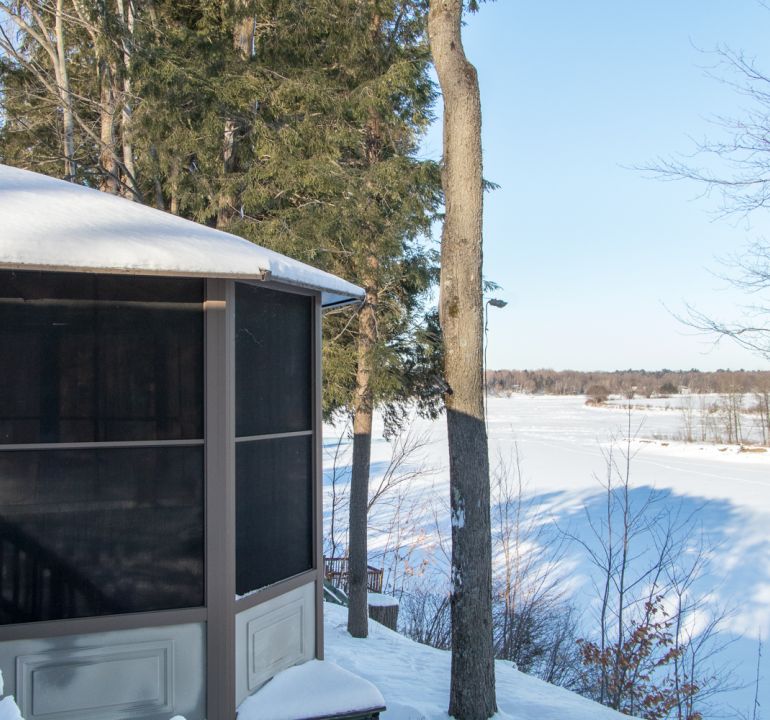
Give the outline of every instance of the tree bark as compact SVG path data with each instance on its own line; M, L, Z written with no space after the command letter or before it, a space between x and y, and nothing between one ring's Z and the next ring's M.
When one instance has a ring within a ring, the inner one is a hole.
M56 0L54 12L54 26L49 28L47 17L38 5L30 0L23 0L11 3L6 0L0 0L0 8L10 21L25 35L37 42L50 59L53 77L42 64L29 58L19 45L14 46L6 32L0 33L0 51L9 55L35 77L42 85L47 93L59 104L62 120L61 144L64 169L64 179L75 183L77 168L75 153L75 116L68 72L64 22L65 14L62 0Z
M159 160L157 148L155 145L150 145L150 156L152 160L153 168L153 183L155 198L155 206L157 209L165 211L166 207L161 178L161 173L159 165Z
M110 194L118 194L120 190L120 181L116 150L115 120L117 104L115 94L115 66L105 57L101 57L98 64L98 70L100 89L100 103L99 107L100 121L100 139L101 143L100 154L101 178L99 189Z
M348 592L349 596L348 631L353 637L364 638L368 636L368 534L369 484L374 396L372 382L377 335L378 273L380 268L376 250L371 250L361 274L366 292L365 301L359 313L359 325L357 339L357 372L353 403L354 419L354 435L349 510L349 567ZM372 108L366 130L366 161L369 168L379 163L381 147L380 126L376 113ZM381 19L377 6L377 0L370 0L372 42L376 44L381 28ZM369 238L370 246L376 248L377 239L376 235Z
M77 168L75 160L74 141L74 120L66 57L63 15L64 17L63 0L57 0L56 6L55 25L56 59L54 63L55 75L62 105L64 165L65 179L74 182Z
M121 136L124 177L123 181L124 195L138 202L143 201L138 185L134 155L132 136L133 106L132 87L132 58L135 22L135 15L134 0L117 0L117 10L123 26L123 36L121 42L121 46L123 69L122 105L121 112Z
M224 123L223 142L223 171L225 175L233 173L237 168L236 146L240 135L244 130L242 121L235 118L227 118ZM244 61L252 57L253 51L255 20L254 16L247 16L237 21L233 30L233 45ZM216 224L218 228L226 228L236 211L237 200L228 189L220 195L217 211L217 219Z
M496 712L491 591L491 541L489 463L484 411L483 382L482 210L483 204L480 95L476 70L466 59L461 38L462 0L431 0L428 21L430 46L443 97L444 108L442 180L446 211L442 235L440 291L440 317L445 351L446 401L450 468L450 493L452 528L452 658L449 715L464 720L485 720Z
M368 609L367 586L368 548L367 541L368 519L368 486L370 469L373 398L372 380L374 354L377 338L376 312L377 298L375 283L366 283L366 299L359 313L359 330L357 340L357 370L354 400L354 436L349 508L349 543L348 590L349 597L348 620L348 631L352 636L362 638L368 635ZM371 256L369 263L376 271L377 259Z

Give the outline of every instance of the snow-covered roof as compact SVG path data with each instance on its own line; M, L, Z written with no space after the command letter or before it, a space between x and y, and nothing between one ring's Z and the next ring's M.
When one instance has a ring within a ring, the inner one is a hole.
M362 299L362 289L340 278L237 237L122 198L25 170L0 165L0 268L194 276L248 279L262 278L321 291L324 306L329 306Z

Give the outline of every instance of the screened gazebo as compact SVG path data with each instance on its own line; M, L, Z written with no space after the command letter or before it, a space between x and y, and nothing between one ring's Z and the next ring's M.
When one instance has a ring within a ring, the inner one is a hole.
M14 694L26 720L167 720L177 713L189 720L231 720L239 703L282 669L322 655L320 328L322 308L360 300L363 291L350 283L232 236L116 197L26 171L0 166L0 665L7 693Z

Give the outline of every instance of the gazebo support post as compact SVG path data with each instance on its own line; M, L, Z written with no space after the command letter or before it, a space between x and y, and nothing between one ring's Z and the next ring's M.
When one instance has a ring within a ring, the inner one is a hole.
M323 612L324 588L323 590L324 572L323 547L323 479L322 404L322 310L320 295L315 299L313 331L313 367L314 375L312 384L314 419L314 518L315 526L313 530L316 577L316 604L315 623L316 659L323 660L324 637Z
M205 322L205 386L206 540L207 674L207 717L211 720L234 720L236 715L235 698L235 656L233 648L234 633L235 541L234 411L234 287L232 281L210 279L206 281Z

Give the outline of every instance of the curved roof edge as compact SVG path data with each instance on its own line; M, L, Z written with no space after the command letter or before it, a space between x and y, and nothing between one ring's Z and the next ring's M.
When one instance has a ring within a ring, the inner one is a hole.
M139 274L195 276L241 279L268 279L289 285L320 291L324 308L363 300L364 290L336 276L259 246L244 239L119 197L29 171L0 165L0 268Z

